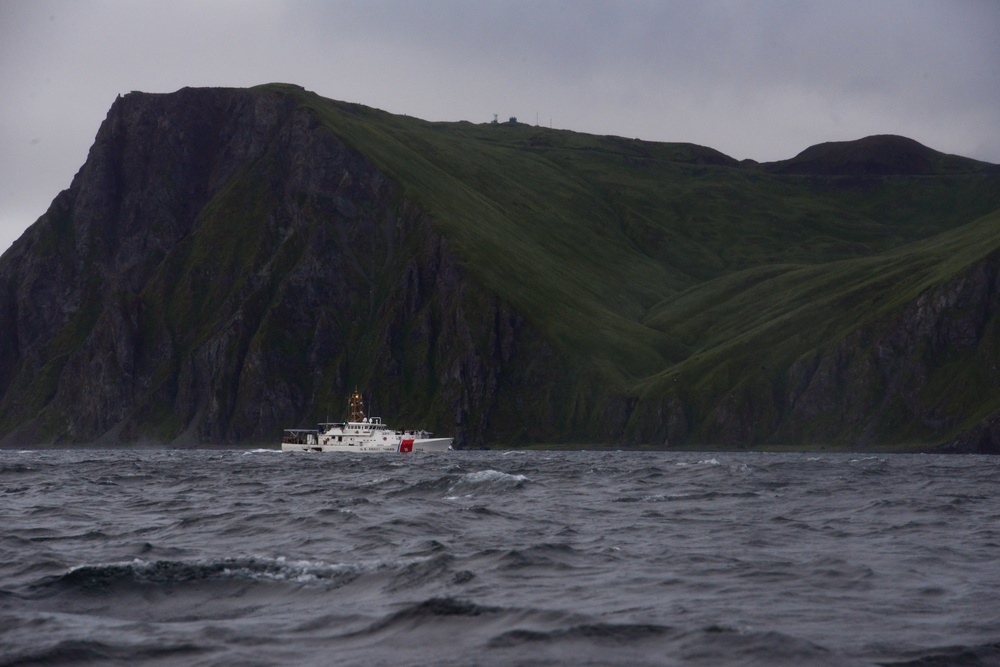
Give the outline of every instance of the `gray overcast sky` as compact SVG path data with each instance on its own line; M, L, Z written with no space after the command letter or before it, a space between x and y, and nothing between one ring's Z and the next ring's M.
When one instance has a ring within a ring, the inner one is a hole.
M99 126L117 95L131 91L170 92L185 86L248 86L275 81L296 83L326 96L431 120L490 121L495 113L562 129L663 141L688 141L712 147L733 157L766 161L789 158L810 145L883 133L902 134L942 151L1000 163L1000 3L996 0L847 0L557 1L425 0L419 1L153 0L0 0L0 253L42 213L82 165Z

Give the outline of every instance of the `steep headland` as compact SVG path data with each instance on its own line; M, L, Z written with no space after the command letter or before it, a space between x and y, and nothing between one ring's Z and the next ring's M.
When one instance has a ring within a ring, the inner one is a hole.
M1000 173L995 166L942 154L903 137L878 137L813 147L788 161L745 165L709 148L586 135L516 124L431 123L322 98L292 85L248 89L186 89L167 95L133 93L116 100L74 182L0 260L0 435L5 443L275 443L282 428L339 418L349 390L364 387L377 414L457 436L463 446L541 442L663 446L907 448L991 451L1000 446L1000 331Z

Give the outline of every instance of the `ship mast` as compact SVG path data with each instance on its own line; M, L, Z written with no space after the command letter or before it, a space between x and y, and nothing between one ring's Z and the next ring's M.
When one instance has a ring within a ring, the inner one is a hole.
M349 406L350 410L349 415L349 422L359 422L363 421L365 417L364 406L360 393L356 389L350 397Z

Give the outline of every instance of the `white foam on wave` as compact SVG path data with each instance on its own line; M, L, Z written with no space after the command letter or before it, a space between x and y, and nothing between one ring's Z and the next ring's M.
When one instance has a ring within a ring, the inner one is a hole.
M292 581L300 583L307 583L335 577L354 572L353 568L344 564L331 564L320 561L302 560L290 560L283 556L277 557L255 556L242 565L238 560L232 567L227 567L223 570L223 574L237 577L268 581Z
M688 467L694 465L712 465L717 466L722 464L714 457L710 459L699 460L695 463L680 461L675 464L678 467Z
M457 481L451 485L445 498L447 500L454 500L473 497L479 491L492 491L514 489L529 481L528 477L518 474L511 474L491 469L462 474Z
M300 583L307 583L332 579L342 575L365 574L379 571L405 568L429 560L430 556L424 556L401 559L377 559L352 562L329 563L321 561L290 559L284 556L273 557L255 556L250 560L270 565L261 572L251 566L245 574L242 570L233 571L260 580L283 581L292 581Z
M290 559L285 556L255 556L217 559L195 559L188 561L150 561L138 558L132 560L94 565L85 564L72 567L68 570L68 575L81 570L129 571L140 580L157 581L170 580L177 581L211 579L247 579L262 582L280 582L311 583L332 580L347 576L364 574L383 570L404 568L426 561L430 557L415 557L404 559L381 559L341 563L333 563L303 559Z
M274 448L257 448L259 449L254 449L243 452L244 457L245 455L259 454L282 453L282 450Z
M462 476L462 480L471 483L487 483L506 482L519 483L528 481L527 477L523 475L514 475L491 469L469 473Z

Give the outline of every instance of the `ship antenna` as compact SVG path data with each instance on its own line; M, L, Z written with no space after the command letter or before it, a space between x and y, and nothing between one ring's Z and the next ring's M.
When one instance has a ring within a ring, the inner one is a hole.
M365 416L363 402L360 394L356 388L350 398L350 408L349 421L354 422L362 422Z

